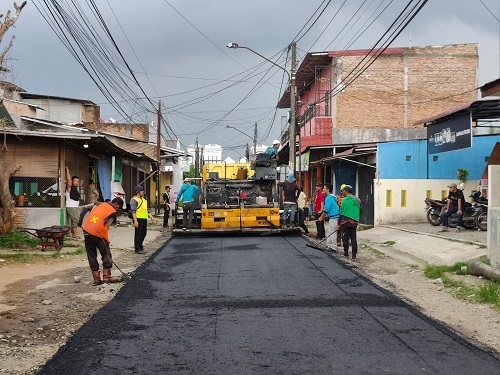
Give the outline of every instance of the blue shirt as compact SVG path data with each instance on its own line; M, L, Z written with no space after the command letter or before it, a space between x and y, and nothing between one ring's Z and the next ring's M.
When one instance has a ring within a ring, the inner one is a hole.
M195 199L198 193L199 189L196 185L187 184L183 184L177 196L176 202L177 204L181 198L184 203L187 202L193 202Z
M272 146L271 146L267 148L264 153L267 155L271 156L271 158L278 156L278 150Z
M325 200L324 211L326 215L329 219L334 219L339 217L339 208L337 202L337 198L334 194L330 194L326 196Z

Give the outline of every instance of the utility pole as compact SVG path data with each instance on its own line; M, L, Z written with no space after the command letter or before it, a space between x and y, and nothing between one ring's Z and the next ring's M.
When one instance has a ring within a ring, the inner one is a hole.
M291 171L295 173L296 143L296 76L296 43L292 42L290 45L291 51L291 68L290 81L291 79L290 88L290 101L291 119L289 129L289 163Z
M157 192L155 210L155 214L159 214L160 210L160 180L161 158L161 101L158 102L157 123L157 171L156 188Z
M195 176L196 178L199 177L200 158L200 152L199 148L198 137L196 140L195 159Z
M255 123L254 134L253 141L254 157L256 157L257 145L257 123Z

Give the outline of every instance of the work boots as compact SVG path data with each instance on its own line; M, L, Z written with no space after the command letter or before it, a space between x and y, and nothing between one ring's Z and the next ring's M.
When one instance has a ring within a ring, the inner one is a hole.
M100 271L92 271L93 281L93 286L97 286L102 284L102 281L100 275Z
M120 278L114 277L111 276L111 269L103 269L103 282L106 283L117 283L121 281Z

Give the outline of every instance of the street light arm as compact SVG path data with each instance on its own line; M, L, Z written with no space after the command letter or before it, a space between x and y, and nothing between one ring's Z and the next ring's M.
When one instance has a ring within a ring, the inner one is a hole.
M251 136L236 128L228 125L224 126L227 128L229 128L233 129L250 138L253 140L253 136L252 138Z
M227 46L227 48L236 49L240 48L249 50L250 51L267 61L284 71L288 76L290 82L291 80L291 76L290 74L286 69L264 56L250 48L249 47L241 46L236 43L229 43Z

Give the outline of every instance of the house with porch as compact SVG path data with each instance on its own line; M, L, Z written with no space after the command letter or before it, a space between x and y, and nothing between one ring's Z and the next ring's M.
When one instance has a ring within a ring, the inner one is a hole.
M87 203L88 179L95 181L100 193L100 200L111 199L115 196L122 196L127 202L130 198L133 186L142 183L146 188L149 200L154 205L156 201L158 185L171 183L175 174L172 168L168 173L163 166L164 173L160 173L160 179L155 182L150 177L157 174L157 145L148 142L148 126L143 124L110 124L110 127L99 125L99 107L89 101L22 93L18 98L24 100L4 99L0 109L0 117L7 119L8 125L4 128L5 140L8 147L3 156L5 162L20 165L21 169L9 180L9 189L16 198L16 212L15 225L21 227L41 227L65 223L64 195L65 189L65 166L69 167L71 175L79 175L80 181L81 204ZM160 156L162 165L184 154L180 149L160 145ZM66 118L67 122L58 121Z

